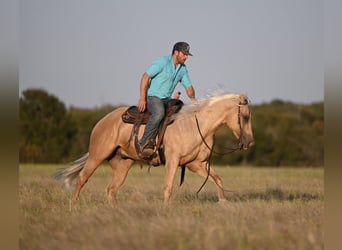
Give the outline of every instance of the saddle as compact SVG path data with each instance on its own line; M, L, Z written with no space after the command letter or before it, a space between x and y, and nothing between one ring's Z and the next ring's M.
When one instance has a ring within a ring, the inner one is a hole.
M138 143L138 134L140 125L144 124L145 125L148 121L151 115L151 114L147 109L144 113L140 113L137 106L130 106L122 115L122 121L126 123L133 124L132 132L130 137L128 141L128 146L130 143L133 137L136 151L140 157L140 151ZM156 143L156 151L158 151L159 159L157 165L160 163L165 163L163 151L161 147L164 134L168 125L172 123L171 116L176 113L180 111L180 110L184 104L181 100L177 99L170 99L167 103L165 111L165 116L160 125L157 135L158 139ZM151 157L147 159L143 158L141 159L149 162L158 155L155 152Z

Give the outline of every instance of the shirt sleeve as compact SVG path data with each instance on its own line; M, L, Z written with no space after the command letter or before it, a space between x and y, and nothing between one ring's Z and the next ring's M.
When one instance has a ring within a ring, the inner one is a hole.
M184 73L181 79L181 82L182 86L187 87L192 86L192 84L189 77L188 72L186 68L186 67L183 68L184 72Z
M161 58L157 58L159 59L154 60L148 67L146 70L147 76L148 74L150 78L152 78L162 71L164 66L164 64Z

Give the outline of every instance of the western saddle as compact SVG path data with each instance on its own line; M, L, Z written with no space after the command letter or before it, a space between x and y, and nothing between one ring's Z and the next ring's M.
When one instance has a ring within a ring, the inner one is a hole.
M145 125L148 121L151 115L151 114L147 109L144 113L139 112L138 107L134 106L129 107L122 115L122 121L126 123L133 124L131 135L128 141L128 146L133 138L134 138L135 149L142 161L150 163L155 166L157 166L161 164L165 164L165 159L162 141L166 130L166 127L174 121L171 118L172 115L180 111L183 105L182 101L178 99L170 99L167 103L165 112L165 116L160 125L156 136L157 138L157 142L155 142L155 137L153 140L154 145L156 145L153 155L147 158L142 157L140 153L140 147L138 143L138 134L140 125L144 124Z

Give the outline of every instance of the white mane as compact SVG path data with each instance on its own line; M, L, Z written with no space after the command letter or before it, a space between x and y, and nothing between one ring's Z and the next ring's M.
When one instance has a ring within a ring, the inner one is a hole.
M195 103L188 104L183 106L181 110L176 114L172 118L175 119L192 114L200 110L205 106L210 106L223 99L229 99L238 98L239 95L234 93L219 93L215 92L217 93L212 93L209 98L205 99L199 100Z

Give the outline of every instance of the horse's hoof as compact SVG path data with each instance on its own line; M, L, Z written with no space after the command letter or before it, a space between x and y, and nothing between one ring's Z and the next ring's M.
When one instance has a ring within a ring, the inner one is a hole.
M227 206L231 205L230 202L229 203L227 199L218 199L220 200L216 203L223 206Z

